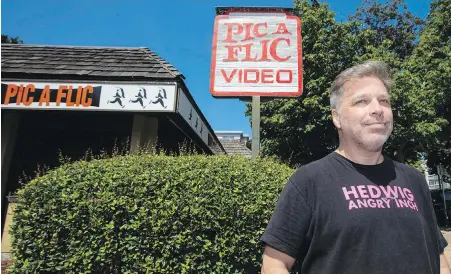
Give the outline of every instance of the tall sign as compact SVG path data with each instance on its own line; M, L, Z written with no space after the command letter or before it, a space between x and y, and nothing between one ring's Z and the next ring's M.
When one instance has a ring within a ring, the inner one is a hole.
M260 97L278 98L276 97L297 97L303 94L301 20L293 14L293 9L283 8L237 7L221 7L216 9L216 15L214 26L210 79L210 92L214 98L240 98L246 100L252 96L252 159L258 156L260 142Z
M213 97L241 97L258 96L281 97L296 97L302 95L302 62L301 25L299 17L291 15L287 9L255 8L225 8L225 13L216 16L214 28L211 71L210 78L210 89Z

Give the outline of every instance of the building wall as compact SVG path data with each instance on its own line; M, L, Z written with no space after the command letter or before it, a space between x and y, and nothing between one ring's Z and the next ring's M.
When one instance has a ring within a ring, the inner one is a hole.
M37 111L21 110L15 138L15 142L11 156L11 160L6 181L2 181L2 233L6 216L7 202L6 195L14 194L20 186L20 181L24 179L24 175L33 179L38 168L53 168L59 165L60 152L74 160L82 159L89 149L95 155L103 151L112 152L115 146L128 150L133 121L133 114L129 113L95 112L61 111ZM9 113L9 110L2 110L2 115ZM2 165L2 177L5 170ZM2 131L2 140L4 135Z
M245 144L248 140L249 142L249 135L245 134L241 131L215 131L215 133L219 140L224 139L240 140L241 142Z
M437 175L427 175L427 179L428 185L430 190L439 189L440 189L439 179ZM451 187L449 182L444 182L444 188L446 189L450 189Z

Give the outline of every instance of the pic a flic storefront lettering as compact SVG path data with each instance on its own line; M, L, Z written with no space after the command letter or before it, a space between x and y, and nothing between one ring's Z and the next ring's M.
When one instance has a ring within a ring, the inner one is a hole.
M56 89L51 89L49 84L42 88L35 88L34 84L23 85L9 84L2 84L2 104L4 105L13 104L26 106L30 106L33 102L37 102L39 106L49 106L51 103L55 103L57 107L63 104L67 107L88 107L95 106L93 96L95 92L95 88L91 85L74 87L70 85L61 85ZM98 106L98 100L96 100ZM100 92L100 87L98 87Z

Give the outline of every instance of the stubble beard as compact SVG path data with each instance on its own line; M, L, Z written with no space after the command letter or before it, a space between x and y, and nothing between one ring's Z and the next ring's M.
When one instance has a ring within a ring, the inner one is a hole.
M377 152L382 150L383 146L386 142L390 136L392 131L392 125L389 123L388 127L384 133L380 132L374 132L365 134L365 129L355 130L349 126L347 132L343 132L348 138L353 140L354 142L367 151L373 152Z
M388 134L381 134L378 136L371 136L371 138L365 138L364 136L360 135L357 140L361 147L368 151L374 152L381 151L383 147L383 146L388 139L390 135Z

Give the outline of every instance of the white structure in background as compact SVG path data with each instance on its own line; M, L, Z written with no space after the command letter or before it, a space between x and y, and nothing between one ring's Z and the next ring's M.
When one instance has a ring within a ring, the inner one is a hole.
M422 166L425 170L424 174L430 190L440 189L440 187L438 175L434 174L429 174L426 163L426 161L423 161ZM444 182L444 188L446 189L450 189L451 187L450 183L448 182Z
M215 134L225 150L228 155L241 155L247 157L251 157L252 151L246 146L249 141L249 135L245 134L241 131L214 131Z
M220 139L228 139L239 140L245 142L247 142L249 139L249 135L245 134L241 131L215 131L215 133L219 140Z
M437 175L426 175L426 179L430 190L439 189L440 189L440 187L438 177ZM449 183L445 183L445 188L449 188Z

